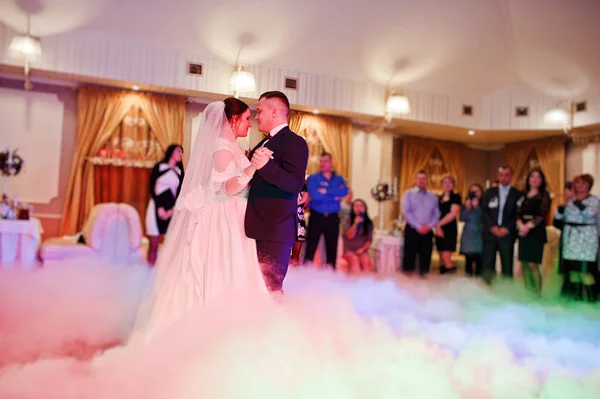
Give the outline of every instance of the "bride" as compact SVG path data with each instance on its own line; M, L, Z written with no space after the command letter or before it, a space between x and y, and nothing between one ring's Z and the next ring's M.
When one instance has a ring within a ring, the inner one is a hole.
M246 196L248 184L256 171L235 140L239 137L246 137L251 126L249 105L235 98L228 98L208 105L203 113L197 137L173 217L158 259L154 281L150 283L148 293L142 302L130 341L146 340L158 330L169 325L194 308L216 301L219 296L228 292L258 292L269 295L259 266L255 241L246 237L244 229L244 217L247 203ZM263 148L269 154L270 150Z

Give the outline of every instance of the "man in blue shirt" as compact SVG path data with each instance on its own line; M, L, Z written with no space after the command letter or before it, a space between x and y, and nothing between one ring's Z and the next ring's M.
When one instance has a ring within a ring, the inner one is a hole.
M433 229L439 221L440 215L439 205L437 196L427 190L428 178L426 171L422 170L415 175L415 187L409 189L404 192L402 200L402 210L403 216L406 221L404 245L403 263L402 267L405 273L411 273L415 271L417 255L419 256L420 275L424 276L429 272L430 266L433 243Z
M327 153L322 153L320 160L320 172L310 175L307 180L307 187L310 198L309 208L310 210L310 216L307 229L306 244L305 262L312 262L321 236L323 234L325 238L326 258L327 264L335 268L337 256L337 246L339 234L339 227L340 223L339 214L341 207L341 201L348 193L348 188L343 177L332 171L333 164L331 154Z

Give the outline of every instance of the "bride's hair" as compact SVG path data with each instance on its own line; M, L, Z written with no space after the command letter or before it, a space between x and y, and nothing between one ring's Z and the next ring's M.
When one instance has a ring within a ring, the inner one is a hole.
M231 122L232 116L237 116L242 114L249 109L248 105L242 101L238 99L233 97L229 97L224 100L225 106L224 112L228 121Z

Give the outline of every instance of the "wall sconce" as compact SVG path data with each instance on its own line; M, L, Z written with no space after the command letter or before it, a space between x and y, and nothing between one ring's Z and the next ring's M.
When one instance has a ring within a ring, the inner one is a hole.
M247 93L256 92L256 85L254 75L250 72L244 71L243 66L236 66L236 69L233 73L230 80L230 86L231 90L233 90L235 98L239 98L239 92Z

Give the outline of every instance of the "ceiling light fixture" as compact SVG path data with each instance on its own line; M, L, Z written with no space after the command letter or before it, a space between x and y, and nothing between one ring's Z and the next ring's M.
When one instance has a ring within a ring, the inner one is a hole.
M552 125L562 125L564 133L568 134L573 128L574 111L574 107L573 103L569 101L565 101L557 106L548 110L544 115L543 120L545 124Z
M256 91L256 85L254 75L250 72L245 71L242 65L238 65L232 75L230 81L230 88L234 93L234 98L239 98L239 93L251 93Z
M388 97L386 103L386 109L385 107L386 115L386 119L389 123L394 115L404 115L410 113L410 103L408 99L405 95L395 93L393 90Z
M24 65L25 85L25 90L29 90L33 87L30 81L30 65L41 62L42 54L42 47L40 38L32 36L30 32L30 17L28 14L27 19L27 29L25 34L17 35L12 39L8 49L8 57L17 63Z

